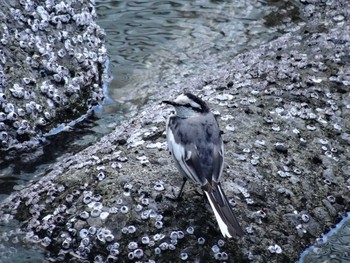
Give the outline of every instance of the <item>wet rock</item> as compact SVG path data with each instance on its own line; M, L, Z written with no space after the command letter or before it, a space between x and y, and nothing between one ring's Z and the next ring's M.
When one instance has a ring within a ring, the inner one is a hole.
M60 124L68 122L77 118L88 111L103 99L102 86L102 72L106 58L106 51L104 45L104 31L95 23L96 15L93 3L89 1L70 1L66 3L57 1L48 1L41 3L33 1L11 1L10 5L4 2L0 4L1 13L6 15L0 17L0 73L0 113L6 113L6 124L2 129L8 133L8 139L0 144L0 164L13 158L22 159L28 162L36 158L38 153L30 154L41 147L45 136L54 128ZM26 120L26 126L18 125ZM80 100L71 100L77 95ZM25 153L26 158L21 158L21 153Z

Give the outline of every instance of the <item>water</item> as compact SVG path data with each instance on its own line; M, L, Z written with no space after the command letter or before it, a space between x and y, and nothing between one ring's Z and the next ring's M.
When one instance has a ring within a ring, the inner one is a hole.
M345 218L342 221L336 225L336 227L323 236L315 245L310 247L303 252L300 257L299 263L346 263L350 262L350 213L349 212Z
M114 99L123 103L129 103L130 107L135 108L138 104L146 101L148 94L146 89L142 92L132 86L136 83L140 84L144 79L151 78L158 79L167 84L167 74L176 67L181 78L185 71L187 75L194 75L200 73L203 68L213 67L213 63L226 63L238 53L267 42L280 34L274 29L265 25L265 19L279 7L269 5L263 1L244 1L240 0L212 1L205 0L189 1L182 1L98 1L96 11L100 14L99 23L106 31L108 38L107 47L111 61L111 72L113 79L110 85L109 95ZM219 52L219 59L213 60L218 57Z

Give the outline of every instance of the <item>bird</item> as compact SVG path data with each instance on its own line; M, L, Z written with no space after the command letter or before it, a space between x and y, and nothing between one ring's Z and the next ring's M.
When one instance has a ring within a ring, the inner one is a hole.
M181 196L187 178L200 185L206 196L213 211L221 232L224 237L230 238L238 236L243 236L244 232L234 214L227 198L222 188L220 180L223 173L224 163L224 146L219 125L214 115L210 110L206 102L191 93L186 92L180 95L173 101L165 100L161 102L171 105L175 108L175 112L168 117L166 124L166 134L168 149L175 163L175 165L184 179L178 198Z

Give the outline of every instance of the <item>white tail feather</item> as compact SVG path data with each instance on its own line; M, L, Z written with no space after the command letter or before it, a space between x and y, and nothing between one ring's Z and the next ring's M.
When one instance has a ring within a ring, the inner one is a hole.
M213 211L219 226L221 232L224 237L232 238L231 237L233 236L229 233L227 224L224 222L216 209L215 205L213 204L212 200L209 195L208 192L204 191L208 199Z

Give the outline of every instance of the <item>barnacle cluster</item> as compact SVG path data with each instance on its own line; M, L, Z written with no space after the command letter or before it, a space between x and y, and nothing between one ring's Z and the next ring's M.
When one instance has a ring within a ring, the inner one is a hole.
M6 242L13 246L17 241L29 245L49 248L51 259L60 260L74 257L83 261L93 258L95 262L116 262L127 259L134 261L147 259L151 263L159 256L172 251L179 251L175 257L182 260L193 259L191 251L182 251L181 243L190 238L195 246L205 246L208 242L204 237L196 233L196 227L189 225L183 229L169 229L164 216L158 210L152 195L157 195L165 190L162 181L154 182L149 189L153 193L138 192L135 185L129 182L125 183L121 188L120 194L111 200L106 196L93 190L93 185L87 184L78 185L70 189L64 184L56 184L50 181L36 183L31 189L24 190L21 196L14 196L9 205L2 206L0 214L0 222L7 225L11 220L21 217L19 208L23 205L31 216L23 231L16 233L4 232L0 237L0 242ZM96 173L90 176L95 183L100 184L107 180L109 173L104 165L96 167ZM217 242L217 249L212 252L214 258L224 261L228 259L228 254L220 249L224 247L223 239ZM105 174L105 178L98 178L101 173ZM124 195L127 189L129 194ZM59 199L62 202L56 203Z
M0 150L5 151L10 148L20 151L23 144L28 148L36 148L36 143L25 143L29 141L38 141L36 138L41 136L62 122L76 118L101 101L103 97L101 85L101 70L106 60L106 50L104 46L104 31L95 23L96 15L93 3L88 1L55 1L47 0L42 2L30 1L13 1L9 4L1 4L1 10L8 14L9 19L3 21L0 26Z
M61 260L74 257L84 261L92 258L96 262L117 262L121 260L141 261L155 262L157 258L168 255L177 260L194 260L198 255L189 250L183 249L183 243L190 246L213 246L213 240L207 240L201 232L197 230L197 225L187 222L182 226L177 226L171 217L164 215L158 203L166 193L166 186L164 181L160 179L152 181L140 183L128 179L120 185L116 185L116 179L121 176L126 166L135 165L122 150L116 150L100 159L97 154L91 156L82 162L75 156L65 162L70 171L82 171L88 169L88 173L82 182L70 184L70 180L59 183L50 180L37 182L28 189L24 189L21 195L15 195L0 207L0 222L5 225L15 219L22 218L22 212L29 213L31 218L25 226L22 235L18 236L19 242L32 246L40 246L47 249L52 259ZM139 149L145 145L134 145L134 141L138 141L152 130L146 128L124 146ZM221 260L227 260L227 253L223 251L223 245L221 239L220 248L216 253L208 251L212 256ZM138 162L138 154L131 157L142 167L152 165L151 163L143 164ZM152 151L159 151L156 147ZM4 241L0 236L0 242ZM13 245L11 241L5 241Z

